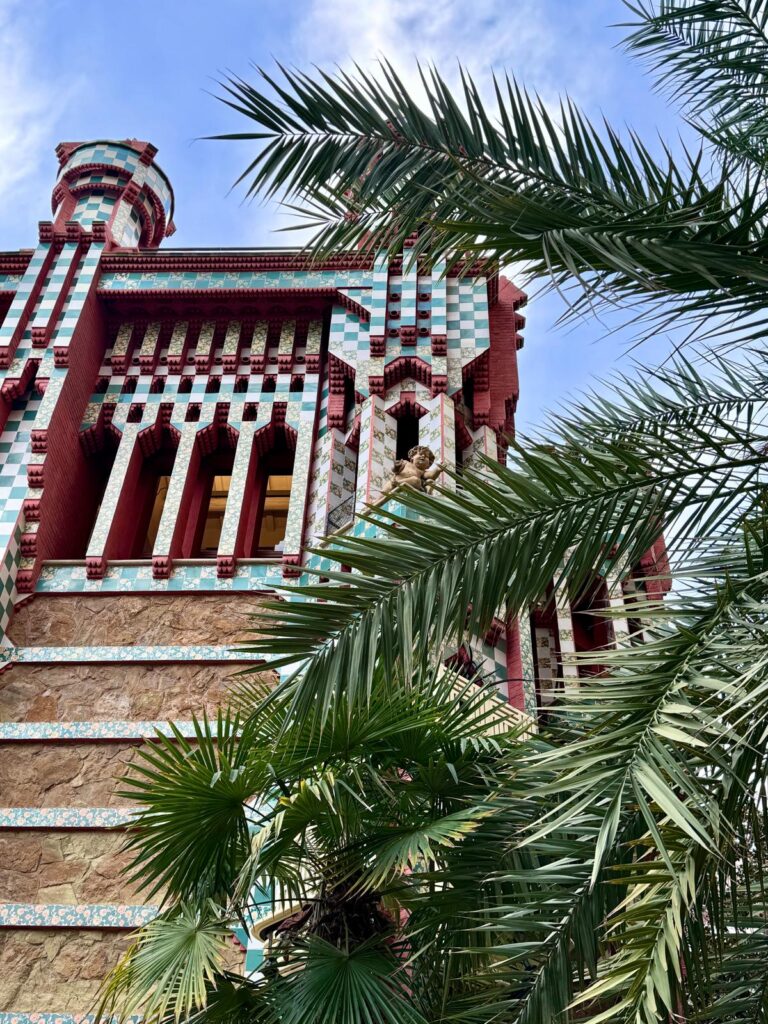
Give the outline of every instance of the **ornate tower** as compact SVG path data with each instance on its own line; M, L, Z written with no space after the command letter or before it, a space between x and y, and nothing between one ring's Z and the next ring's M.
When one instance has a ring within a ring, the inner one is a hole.
M509 282L475 267L445 274L445 268L342 252L318 267L290 249L196 250L157 248L173 230L173 191L148 142L61 143L52 219L42 223L35 248L0 254L0 772L4 797L0 820L0 1024L23 1024L87 1011L103 975L127 944L129 930L155 914L121 876L121 836L129 811L115 792L115 780L144 738L170 721L191 737L190 715L223 702L230 674L249 660L233 648L264 595L311 564L305 550L335 530L363 531L355 512L381 497L394 461L421 443L451 468L471 467L481 453L497 456L513 423L524 295ZM577 614L563 599L521 621L499 621L473 648L473 659L518 714L533 714L576 671L559 661L579 644ZM258 945L243 934L247 964L258 963Z
M53 191L52 206L54 217L53 230L66 230L66 223L72 221L90 231L95 222L103 222L105 239L109 247L156 248L163 239L173 234L173 194L170 182L153 160L158 150L149 143L136 140L124 140L119 142L60 143L56 150L60 166L59 176Z

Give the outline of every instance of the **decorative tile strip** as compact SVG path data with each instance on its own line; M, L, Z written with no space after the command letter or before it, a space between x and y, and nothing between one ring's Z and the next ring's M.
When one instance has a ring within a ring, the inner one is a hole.
M369 271L275 271L254 272L222 271L198 272L194 271L168 271L170 272L104 273L99 281L99 291L103 292L155 290L179 291L251 289L292 289L354 287L371 287L371 275Z
M22 647L12 648L8 660L9 664L52 663L73 663L170 662L187 661L210 662L253 662L264 660L251 655L242 653L228 646L200 645L184 645L152 646L134 645L130 646L102 646Z
M96 1019L94 1014L77 1014L49 1012L11 1012L0 1012L0 1024L94 1024ZM142 1018L139 1014L120 1018L121 1024L140 1024ZM117 1024L117 1018L112 1018L110 1024Z
M99 829L118 828L128 824L135 813L133 809L124 807L104 808L82 808L55 807L51 808L0 808L0 829L44 829L48 830L89 829Z
M275 584L283 584L281 565L277 562L261 561L251 564L238 563L233 578L217 578L216 561L201 565L185 565L174 563L169 579L153 579L151 564L135 566L108 565L103 578L88 580L85 565L44 565L36 587L38 593L135 593L150 592L157 593L198 591L244 591L255 592L272 590Z
M101 904L85 905L0 903L0 928L66 928L133 929L147 923L155 917L159 910L159 905L121 905Z
M165 735L173 735L170 726L167 721L141 721L115 720L111 721L50 722L20 722L0 723L0 742L34 741L89 740L139 740L153 737L159 732ZM192 722L178 722L174 725L185 738L194 738L195 734Z

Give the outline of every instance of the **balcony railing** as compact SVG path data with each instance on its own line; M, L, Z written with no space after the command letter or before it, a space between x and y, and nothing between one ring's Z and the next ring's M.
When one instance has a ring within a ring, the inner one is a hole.
M354 493L333 508L328 514L326 528L326 534L331 534L349 525L354 520L355 504L355 495Z

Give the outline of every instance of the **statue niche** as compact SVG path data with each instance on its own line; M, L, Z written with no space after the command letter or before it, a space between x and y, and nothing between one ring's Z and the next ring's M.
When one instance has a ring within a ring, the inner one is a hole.
M435 463L435 456L431 449L422 445L417 445L409 450L407 459L403 459L395 461L392 474L387 487L388 491L400 486L408 486L424 492L432 492L436 480L442 472L443 466Z

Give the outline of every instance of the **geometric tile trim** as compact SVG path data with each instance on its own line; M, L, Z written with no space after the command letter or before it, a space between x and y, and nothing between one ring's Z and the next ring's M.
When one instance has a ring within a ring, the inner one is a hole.
M55 663L75 663L174 662L196 661L201 662L244 662L251 663L265 660L222 645L180 645L152 646L135 645L131 646L109 646L25 647L9 648L8 664Z
M233 578L218 579L216 561L193 565L174 564L169 579L153 580L151 562L144 565L109 565L103 579L87 580L85 564L44 564L36 588L37 593L137 593L198 592L209 591L224 592L241 591L256 592L268 590L284 582L280 562L273 560L259 560L251 564L239 561Z
M119 720L113 721L47 722L20 722L0 723L0 742L62 740L137 740L154 738L158 732L164 735L173 735L172 731L167 721L138 721ZM178 722L174 724L184 738L195 739L193 722Z
M176 291L207 290L295 289L353 287L370 287L372 280L370 271L324 271L222 271L138 272L116 273L108 271L102 274L99 284L99 293L151 290Z
M94 1014L79 1014L47 1012L11 1012L0 1012L0 1024L93 1024L96 1019ZM143 1018L138 1015L120 1017L122 1024L138 1024ZM116 1023L118 1018L111 1018L112 1022Z
M9 829L102 829L122 827L129 823L136 813L134 809L124 807L96 808L74 808L64 807L42 808L20 808L0 808L0 828Z
M160 909L158 905L117 905L105 904L83 905L31 904L0 903L0 928L86 928L109 929L131 929L146 924L154 918Z

